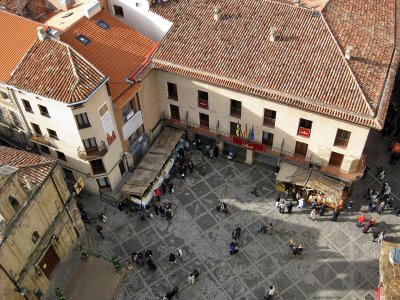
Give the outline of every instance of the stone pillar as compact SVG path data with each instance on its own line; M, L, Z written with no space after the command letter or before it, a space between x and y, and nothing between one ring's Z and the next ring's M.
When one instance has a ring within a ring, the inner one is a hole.
M251 150L247 149L246 152L246 158L245 163L248 164L252 165L254 160L254 152Z
M224 142L222 141L218 141L217 147L218 147L220 155L223 151L224 149Z

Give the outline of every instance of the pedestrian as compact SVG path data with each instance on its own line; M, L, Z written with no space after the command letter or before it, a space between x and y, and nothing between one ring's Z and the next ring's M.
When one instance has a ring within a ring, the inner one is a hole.
M273 225L271 222L267 227L267 233L268 235L272 235L273 231Z
M159 213L159 209L160 207L155 203L153 203L153 208L156 215L157 215L161 214Z
M321 204L320 208L319 209L319 214L320 216L324 216L325 211L326 209L326 205L325 204Z
M366 220L364 227L363 226L363 231L361 232L366 233L370 230L369 229L374 225L372 225L372 221L370 220L369 220L367 222Z
M379 235L379 237L378 241L381 245L384 240L386 236L386 235L385 231L381 231Z
M164 179L164 180L161 185L162 194L165 195L167 190L167 179Z
M242 228L238 227L232 231L232 239L235 240L241 236L241 229Z
M165 215L166 212L164 207L162 206L159 207L160 216L163 218L164 218L166 214Z
M337 219L340 214L340 212L339 208L336 208L333 213L332 220L333 222L337 222Z
M147 258L152 256L152 251L148 249L145 253L145 257Z
M239 244L236 242L232 241L229 245L229 251L230 255L233 255L238 253L239 251Z
M286 205L285 204L286 199L281 199L281 200L279 204L279 212L283 214L284 214Z
M223 212L227 214L229 213L226 203L225 203L221 201L219 205L215 208L219 211Z
M298 203L300 204L296 207L300 208L301 211L303 211L304 207L304 199L302 198L300 198Z
M100 221L103 221L101 222L106 223L107 219L107 218L104 213L100 212L97 213L97 214Z
M137 264L141 266L144 266L145 263L144 258L142 252L138 252L137 255Z
M172 208L169 208L165 210L166 219L168 220L172 220L173 214L172 210L170 209Z
M154 271L158 268L157 267L154 263L151 257L152 256L148 256L146 259L146 263L149 269L150 270Z
M176 257L178 257L181 261L182 262L183 262L182 255L183 253L181 248L180 248L178 249L177 249L175 253Z
M284 199L287 200L288 200L289 194L288 190L285 190L284 195Z
M384 172L383 167L380 165L378 165L377 168L377 172L375 176L376 177L378 178L381 173Z
M174 189L173 184L170 180L168 183L169 192L172 193L174 193Z
M177 263L176 259L176 255L172 253L170 253L169 258L169 262L171 263L175 263L176 264Z
M380 236L380 232L376 231L375 230L372 234L373 239L372 242L375 242L378 237Z
M301 195L300 191L297 191L295 197L295 198L297 202L298 203L301 197Z
M385 201L382 201L377 208L377 211L380 216L384 211L385 205Z
M258 186L254 185L253 184L251 194L254 194L255 197L258 197L257 187Z
M280 201L281 197L281 193L279 192L277 192L276 197L276 208L278 208Z
M353 202L354 201L350 200L346 208L347 212L350 213L352 209L353 203Z
M159 188L156 188L153 192L154 197L155 195L156 200L160 202L161 198L161 192Z
M196 270L193 270L192 274L194 275L196 281L198 279L199 275L200 275L198 270L194 269Z
M359 227L360 227L365 220L366 220L365 215L361 214L363 215L358 216L356 226Z
M293 201L291 200L289 200L289 204L287 206L287 210L288 214L291 214L292 212L293 205Z
M188 277L188 283L191 285L193 285L195 280L195 277L193 273L190 273Z
M179 287L177 286L176 286L172 289L173 290L169 292L164 296L163 300L171 300L173 296L177 295L179 291Z
M269 288L269 290L267 294L264 298L264 300L272 300L275 292L274 286L273 288L272 284Z
M316 210L317 209L313 208L310 214L309 218L314 221L315 221L316 215Z
M194 166L192 162L190 161L188 163L188 167L191 174L193 172Z
M138 259L138 256L136 252L134 252L131 254L132 260L133 262L137 263Z
M102 239L104 239L104 237L102 233L102 231L103 229L101 225L97 225L96 227L96 231L98 232Z

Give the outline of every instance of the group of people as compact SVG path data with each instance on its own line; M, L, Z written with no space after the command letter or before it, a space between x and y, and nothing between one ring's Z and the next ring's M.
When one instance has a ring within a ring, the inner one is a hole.
M185 179L186 174L188 169L190 173L192 173L194 169L194 165L192 161L188 160L186 163L186 157L185 152L186 146L189 143L185 144L185 148L179 148L179 149L176 154L176 158L174 162L175 164L175 168L181 179Z
M259 233L263 233L268 235L272 235L273 225L272 223L269 223L269 225L264 225L259 227L256 231Z
M157 267L154 262L152 258L152 256L153 252L151 250L147 250L145 253L144 257L142 253L143 252L137 252L139 253L133 252L131 255L133 263L134 262L139 266L144 266L145 264L148 266L149 270L154 271L158 268Z
M174 216L172 209L172 203L169 202L164 204L165 205L160 205L155 202L153 204L153 209L156 215L160 215L162 217L160 218L165 218L168 220L172 220L173 214Z
M300 255L301 255L304 249L304 245L301 243L300 243L297 245L295 241L292 238L289 242L289 247L291 251L293 256Z
M369 200L369 208L370 212L372 212L376 211L380 215L384 212L385 208L389 208L393 206L393 200L391 196L391 188L388 183L389 182L384 182L381 187L381 191L379 192L372 189L367 188L367 200Z

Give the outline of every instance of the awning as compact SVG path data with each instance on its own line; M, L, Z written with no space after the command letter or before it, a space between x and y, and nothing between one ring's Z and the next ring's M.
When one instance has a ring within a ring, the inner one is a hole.
M299 186L303 186L309 188L320 191L329 197L333 197L337 199L341 199L343 191L346 185L341 182L323 175L315 169L310 168L306 168L285 162L282 162L280 166L280 170L276 179L278 181L289 182Z
M391 264L389 258L389 253L392 248L399 248L400 244L383 241L381 248L381 254L379 258L380 284L382 287L381 292L384 299L397 299L400 294L400 266Z
M175 147L185 131L173 128L165 127L158 138L155 141L143 159L136 168L122 187L121 192L125 195L133 195L137 197L143 197L148 189L157 178L173 152Z

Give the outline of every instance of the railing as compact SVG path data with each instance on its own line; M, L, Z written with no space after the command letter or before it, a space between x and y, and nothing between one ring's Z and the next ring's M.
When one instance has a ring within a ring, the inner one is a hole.
M77 150L78 152L78 157L85 160L91 160L102 157L108 152L108 148L105 143L104 141L101 141L100 145L97 147L89 149L85 149L80 146Z
M93 175L97 175L99 174L106 173L106 171L103 165L99 165L101 166L92 166Z
M53 141L49 136L36 133L34 133L30 135L29 139L34 142L42 145L49 146L53 148L57 148Z
M240 109L231 107L230 112L230 116L234 117L241 118L241 107Z
M344 139L342 138L336 137L334 144L334 146L346 148L348 144L349 140L348 139Z
M269 127L274 128L275 126L275 119L266 117L264 117L263 125Z
M304 156L296 155L295 153L282 150L281 149L268 146L264 146L262 152L269 155L279 158L282 160L286 160L296 164L302 165L306 167L314 166L318 166L321 172L331 176L339 178L348 181L353 181L362 176L366 163L367 157L366 155L362 155L355 170L351 172L345 172L339 167L329 166L327 161L323 160L317 156ZM232 135L227 132L222 132L209 128L201 127L197 124L173 119L169 119L164 116L164 120L168 125L187 130L197 134L221 140L232 143ZM237 147L241 147L240 145L236 145Z

